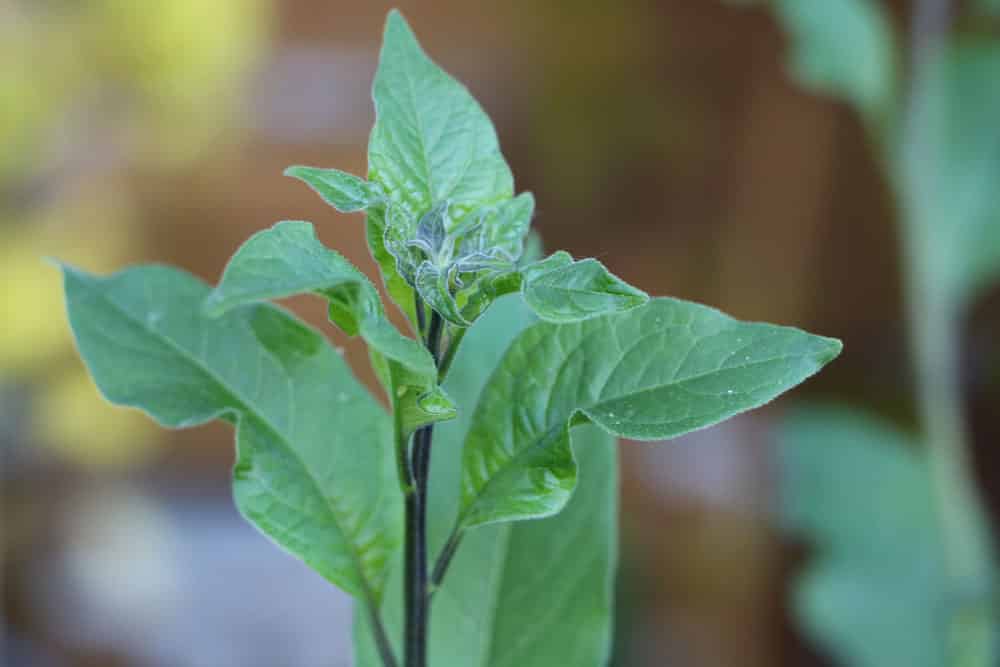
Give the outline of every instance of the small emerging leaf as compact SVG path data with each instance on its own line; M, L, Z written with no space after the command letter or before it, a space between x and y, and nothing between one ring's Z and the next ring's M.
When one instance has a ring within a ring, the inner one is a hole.
M319 194L326 202L341 212L348 213L366 210L381 201L383 196L377 185L354 175L334 169L325 169L302 166L294 166L286 169L285 174L303 181Z
M380 598L391 554L401 539L401 502L395 489L396 477L390 419L353 376L340 355L317 333L280 309L264 304L235 309L214 320L199 315L210 288L185 272L154 266L133 268L103 279L67 267L63 268L70 323L81 354L102 393L113 403L141 408L166 427L183 428L220 418L236 423L238 457L234 473L235 504L250 522L345 591L374 602Z
M649 300L648 295L613 275L596 259L587 259L576 261L567 253L560 251L542 261L526 267L522 270L524 282L523 291L526 302L541 319L549 322L562 323L579 321L597 316L626 311L644 304Z
M840 353L841 342L786 327L737 321L712 308L673 299L659 298L626 313L562 325L543 323L531 327L514 341L481 396L463 452L461 527L554 515L564 506L576 484L576 466L569 444L570 424L592 421L614 435L641 440L664 439L713 424L767 402L814 374Z

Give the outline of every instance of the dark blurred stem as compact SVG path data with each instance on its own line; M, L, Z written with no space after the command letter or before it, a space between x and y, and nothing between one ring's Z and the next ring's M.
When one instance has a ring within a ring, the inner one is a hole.
M926 230L930 224L941 224L938 220L922 220L929 212L905 208L908 197L903 197L906 228L903 236L906 297L913 358L916 370L919 407L946 553L948 573L958 594L975 594L990 577L991 561L987 523L978 495L969 458L968 440L962 406L959 368L961 307L955 303L953 294L943 292L933 262L937 250ZM910 83L903 121L903 150L911 168L934 164L935 156L927 128L931 122L926 105L932 93L924 89L930 83L948 42L952 11L950 0L915 0L911 35Z
M406 622L404 643L406 647L406 667L426 667L429 608L427 599L428 579L426 514L427 506L430 459L433 434L433 424L429 424L417 430L414 436L410 466L412 478L413 492L406 495L405 509L406 515L405 548L405 594ZM437 313L433 313L427 329L425 345L438 366L443 321ZM416 301L417 313L423 312L423 303L418 297Z

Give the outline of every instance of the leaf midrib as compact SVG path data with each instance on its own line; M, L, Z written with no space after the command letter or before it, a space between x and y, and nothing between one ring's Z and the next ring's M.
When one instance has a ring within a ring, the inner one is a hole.
M135 316L102 292L98 291L97 296L126 318L157 339L163 342L198 369L210 377L237 404L242 407L245 414L240 414L240 420L249 415L268 428L292 455L298 463L318 494L325 502L330 511L338 530L343 537L359 577L360 588L366 596L373 597L374 588L369 580L353 541L354 536L344 530L344 520L329 498L322 491L322 487L310 471L299 453L290 443L286 435L261 413L251 410L249 406L255 405L221 380L217 373L203 363L200 359L165 335L150 328L144 320ZM277 362L269 352L262 351ZM266 309L274 307L265 305Z

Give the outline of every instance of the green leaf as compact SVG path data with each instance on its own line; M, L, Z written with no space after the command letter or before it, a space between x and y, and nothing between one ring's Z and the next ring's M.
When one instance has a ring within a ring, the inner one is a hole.
M488 117L466 88L442 70L427 57L401 14L394 10L388 16L373 92L377 119L369 141L369 180L382 184L389 198L403 205L412 217L430 210L436 203L449 202L460 210L468 211L513 197L513 177L500 151L494 128Z
M549 667L558 663L580 667L605 667L609 652L617 539L617 470L614 440L594 427L586 427L573 433L579 462L583 470L579 487L565 510L556 517L532 522L488 526L466 534L441 589L434 595L429 638L430 664L442 667ZM461 465L456 454L468 430L476 399L511 338L529 322L529 313L520 298L501 299L466 335L445 387L460 403L459 418L436 427L428 515L432 554L436 554L446 540L457 515ZM402 637L402 575L394 568L382 610L391 637ZM368 634L365 615L356 612L355 654L358 667L376 667L381 665Z
M880 126L885 124L892 109L895 85L895 47L892 26L880 2L872 0L772 0L775 13L791 37L790 67L796 79L805 87L815 92L827 94L850 103L858 109L869 123Z
M972 591L958 591L950 584L943 537L940 532L929 463L920 453L919 443L890 425L846 408L827 406L800 410L787 420L781 435L782 516L790 531L812 543L818 551L796 583L794 598L796 615L808 635L849 667L939 667L943 665L994 665L990 634L995 626L988 609L989 582L974 596Z
M1000 65L1000 44L969 42L952 47L930 66L917 87L915 122L909 138L898 153L895 164L912 251L924 274L919 288L924 295L938 295L947 302L963 305L976 296L982 289L1000 277L1000 161L1000 87L996 84Z
M418 342L401 334L386 318L375 288L364 275L338 253L325 247L316 236L313 226L306 222L282 222L253 236L240 247L227 266L219 285L206 300L206 310L215 315L240 305L303 293L316 293L329 299L331 319L349 333L359 332L374 354L381 356L373 360L389 396L395 411L400 411L405 434L411 432L421 425L455 417L454 407L437 384L437 369L428 351Z
M377 601L381 594L391 554L401 539L401 515L389 418L352 375L339 354L317 333L277 307L262 304L235 309L214 320L200 315L210 288L193 277L170 267L137 267L102 279L65 266L64 281L70 322L81 354L102 393L113 403L140 408L166 427L192 427L217 418L236 423L238 455L233 480L236 504L244 516L272 539L349 593Z
M515 340L481 396L463 453L461 526L465 528L497 522L542 517L557 513L566 503L577 483L576 465L570 449L569 429L572 424L591 421L613 434L639 440L665 439L707 426L763 404L811 376L840 353L841 342L791 328L737 321L710 307L661 297L626 313L562 325L544 323L533 326Z
M647 294L623 281L612 274L596 259L573 260L571 256L563 251L559 251L542 261L524 268L522 272L524 279L523 292L526 302L539 317L547 322L564 323L575 322L598 316L621 312L643 305L650 299Z
M380 202L384 197L378 185L351 174L334 169L326 169L302 166L293 166L285 170L284 175L296 178L306 183L328 203L339 211L345 213L363 211Z

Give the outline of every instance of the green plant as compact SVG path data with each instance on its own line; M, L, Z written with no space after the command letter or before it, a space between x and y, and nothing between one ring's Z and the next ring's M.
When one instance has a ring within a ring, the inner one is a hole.
M711 308L670 298L651 298L614 276L594 259L575 260L563 251L542 259L523 248L534 206L531 194L516 195L491 122L466 90L427 58L400 14L390 13L374 87L376 122L370 139L368 180L335 170L298 167L288 169L340 212L365 211L368 241L390 297L408 318L413 338L391 325L374 284L340 255L322 245L307 222L282 222L253 236L235 253L214 290L182 271L162 266L136 267L105 278L63 267L69 319L82 355L103 394L114 403L138 407L167 427L189 427L219 418L235 425L238 455L233 478L235 502L246 518L272 539L357 599L356 648L358 664L424 666L429 647L435 665L599 665L607 661L616 542L616 467L612 435L644 440L669 438L761 405L812 375L841 351L840 342L786 327L736 321ZM265 300L312 293L328 301L330 322L366 342L390 412L356 382L344 361L320 334ZM432 601L436 629L427 635Z
M992 539L971 471L958 372L961 323L970 304L1000 273L1000 40L975 28L976 12L996 12L996 2L970 3L963 36L952 36L956 7L948 0L915 0L908 49L904 51L883 4L875 0L770 0L770 6L790 35L790 68L805 88L846 101L858 113L899 211L905 293L913 362L916 370L916 405L923 434L916 436L844 407L809 408L788 421L784 431L785 518L791 528L818 546L819 554L800 578L795 593L797 613L806 632L846 664L862 667L988 667L1000 660L1000 626ZM908 70L899 67L907 54Z

